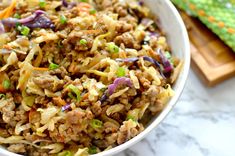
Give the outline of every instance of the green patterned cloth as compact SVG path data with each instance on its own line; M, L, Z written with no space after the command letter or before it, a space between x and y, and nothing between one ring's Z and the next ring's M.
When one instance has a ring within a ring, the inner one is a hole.
M223 40L226 44L232 48L235 53L235 0L172 0L178 7L184 10L188 13L199 18L201 21Z

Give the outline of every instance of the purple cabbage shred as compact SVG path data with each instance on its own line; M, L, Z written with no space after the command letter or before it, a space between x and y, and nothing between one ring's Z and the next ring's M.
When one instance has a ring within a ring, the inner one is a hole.
M46 14L45 12L41 10L38 10L36 11L31 15L27 17L22 19L12 18L3 19L2 21L3 25L5 25L9 27L14 27L17 23L20 24L21 24L30 28L52 28L52 29L54 28L54 24L52 22L49 18L44 15Z
M160 56L164 69L165 70L162 72L167 73L173 72L172 71L174 68L170 61L168 60L160 48L157 50L157 51Z
M108 87L108 94L111 95L112 95L119 86L124 85L129 87L133 87L133 85L130 79L131 78L122 77L120 78L116 78L113 83L114 84L110 84Z
M67 104L60 109L63 111L67 110L71 108L71 105L69 104Z
M75 5L76 7L76 3L74 2L67 2L67 0L62 0L62 5L67 8L71 8L70 9L74 7Z

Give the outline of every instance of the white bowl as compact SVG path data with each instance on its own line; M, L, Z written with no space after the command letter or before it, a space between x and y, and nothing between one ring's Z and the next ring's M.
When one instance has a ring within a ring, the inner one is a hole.
M174 55L178 57L185 62L182 70L173 88L174 88L176 94L174 96L169 102L163 111L154 119L152 121L146 129L141 133L137 136L125 143L107 151L102 152L98 154L92 156L110 156L122 151L133 145L138 142L159 125L171 110L176 103L183 89L188 75L190 63L190 49L188 37L186 29L184 24L179 14L176 9L173 5L169 0L144 0L145 4L151 9L152 13L158 17L162 26L164 32L166 32L168 42L172 49ZM0 148L0 156L20 156L20 155L12 153L4 149Z

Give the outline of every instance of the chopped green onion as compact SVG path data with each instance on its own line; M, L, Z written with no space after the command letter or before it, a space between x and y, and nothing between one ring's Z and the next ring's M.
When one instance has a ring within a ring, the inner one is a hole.
M4 94L0 94L0 99L4 98L5 100L6 96L5 94Z
M63 151L57 154L57 156L72 156L72 153L70 151L66 150Z
M17 22L15 26L18 31L22 30L21 29L21 24Z
M78 42L82 45L87 45L87 40L86 39L82 39Z
M21 32L22 35L26 36L30 33L30 29L26 26L21 26L20 24L16 24L16 26L17 30Z
M13 17L19 19L22 17L17 13L15 13Z
M39 0L39 6L40 8L44 8L46 5L46 1L44 0Z
M79 102L81 99L81 95L79 94L81 94L79 89L73 85L71 84L67 86L68 90L69 88L71 92L72 91L75 95L76 93L76 97L73 97L75 96L71 93L68 94L69 97L75 99Z
M50 70L54 70L60 67L58 66L60 65L58 65L54 63L50 63L49 68Z
M88 153L91 154L96 154L97 152L97 147L93 146L92 145L89 149Z
M166 58L169 59L171 58L171 56L170 52L166 51L165 54Z
M91 124L91 125L94 129L101 128L103 126L103 122L97 119L92 119Z
M63 15L61 15L60 18L60 23L63 24L67 23L67 18Z
M91 9L90 9L89 13L92 14L96 14L96 10L93 8Z
M120 66L117 70L116 75L119 77L124 77L126 74L125 68L121 67Z
M170 52L166 51L165 53L165 57L169 60L172 65L173 63L173 61L172 56Z
M131 119L131 120L136 121L135 117L130 115L127 115L126 119L127 121Z
M4 89L9 89L11 86L11 84L9 80L4 80L2 83Z
M108 43L107 45L109 52L114 53L118 53L119 51L119 47L113 43Z

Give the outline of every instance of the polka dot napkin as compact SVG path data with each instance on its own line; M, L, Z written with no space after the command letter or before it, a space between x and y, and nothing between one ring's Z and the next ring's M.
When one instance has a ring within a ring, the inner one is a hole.
M235 53L235 0L172 0L178 7L184 10L188 13L199 18L201 21L223 40L226 44L232 48Z

